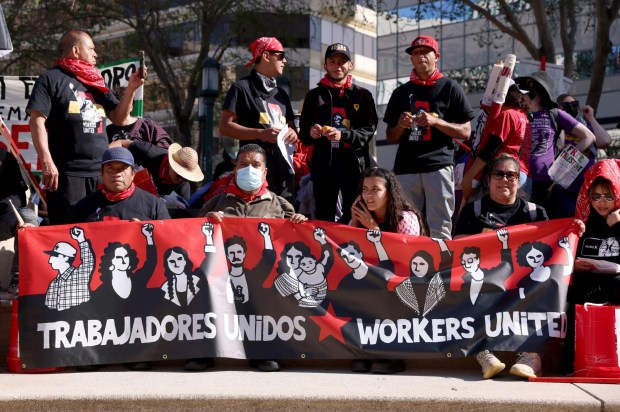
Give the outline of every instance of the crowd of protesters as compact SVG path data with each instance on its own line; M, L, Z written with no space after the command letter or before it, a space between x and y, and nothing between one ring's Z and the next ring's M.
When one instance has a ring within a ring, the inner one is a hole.
M455 207L455 149L469 141L474 113L461 86L439 70L439 43L431 36L419 35L404 52L410 56L412 69L409 81L392 91L384 116L387 143L398 145L393 171L378 167L369 150L379 120L371 92L354 84L352 54L346 44L329 45L323 59L325 75L305 97L298 130L288 94L275 82L287 66L286 51L279 39L263 36L250 45L249 75L234 83L226 95L219 127L221 134L239 142L237 147L227 151L216 180L201 189L197 202L190 186L204 181L196 150L176 144L157 123L130 116L134 94L146 79L146 70L133 73L127 87L110 92L95 66L97 56L92 38L82 30L70 30L60 40L61 57L53 67L38 78L27 107L34 145L42 166L41 183L45 190L50 224L124 220L149 220L205 215L220 223L224 216L287 218L299 224L310 218L410 236L427 236L443 240L517 224L577 215L580 239L577 256L620 262L620 200L618 167L614 160L595 164L597 150L609 146L611 138L594 117L594 109L565 94L555 98L553 80L543 70L514 80L501 113L486 125L489 138L472 156L472 161L462 180L463 197L471 201L459 211ZM7 238L16 235L18 227L38 225L36 217L26 209L25 187L11 154L0 150L0 174L9 185L3 185L0 203L0 228ZM619 276L583 276L596 270L593 264L576 261L576 285L570 291L570 318L576 304L588 299L618 302ZM588 157L588 165L568 188L555 184L548 171L564 145L572 145ZM354 362L352 370L391 374L405 369L403 360L365 360ZM534 353L523 354L510 371L517 376L530 377L541 374L540 356ZM498 373L505 367L491 352L483 351L477 355L486 379ZM616 243L603 256L584 252L583 245L610 240ZM251 362L261 371L277 371L281 367L276 359ZM213 365L212 359L188 360L187 370L204 370ZM296 149L291 163L279 148L278 141ZM16 262L12 271L11 292L17 296L18 276ZM9 206L10 198L24 222L19 224ZM479 179L483 190L476 194L472 180ZM572 359L568 354L565 371L569 372ZM185 296L188 290L176 290L175 296ZM302 215L295 208L309 204Z

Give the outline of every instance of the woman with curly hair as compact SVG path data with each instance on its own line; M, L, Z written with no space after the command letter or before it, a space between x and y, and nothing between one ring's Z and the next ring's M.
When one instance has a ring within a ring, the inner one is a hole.
M393 172L382 168L375 167L366 170L361 181L359 193L351 209L352 217L350 226L410 235L427 236L428 232L425 220L420 212L410 204L402 188Z

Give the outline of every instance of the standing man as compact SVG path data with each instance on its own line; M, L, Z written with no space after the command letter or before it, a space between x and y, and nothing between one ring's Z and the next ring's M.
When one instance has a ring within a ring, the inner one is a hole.
M283 137L283 142L293 144L298 140L294 124L294 115L288 95L284 90L278 87L275 78L282 75L286 62L285 51L280 41L273 37L260 37L249 46L253 58L245 66L255 65L250 74L232 85L227 94L223 107L219 130L222 135L239 140L241 146L250 143L256 144L263 148L267 156L268 182L270 190L292 203L294 202L294 171L290 169L287 162L276 144L278 135L284 126L288 124L288 130Z
M326 73L316 88L309 91L305 98L300 121L300 140L307 145L314 145L311 168L315 205L315 215L318 220L335 221L338 194L342 192L342 223L347 224L351 219L351 207L357 193L357 187L364 171L371 163L368 146L374 135L378 121L373 97L368 90L353 84L353 76L349 74L354 67L348 47L337 42L326 49L324 66Z
M419 35L405 51L410 55L413 66L409 81L395 89L388 103L384 118L387 128L386 140L390 143L399 143L394 166L394 171L412 203L425 214L431 237L439 239L451 239L452 217L455 208L453 171L454 159L454 139L464 140L470 137L471 129L471 121L474 117L474 113L462 89L455 81L444 76L437 68L437 62L440 57L438 43L431 35Z
M120 103L105 85L103 77L95 66L97 56L92 39L85 31L74 29L63 34L60 41L61 58L56 62L56 66L40 75L34 87L26 111L31 117L29 121L34 146L42 166L42 182L46 188L49 220L52 225L65 223L71 209L79 200L96 190L96 185L100 183L99 168L102 156L108 145L105 122L106 115L113 123L123 124L129 115L135 91L144 83L142 75L138 70L130 77L127 91Z

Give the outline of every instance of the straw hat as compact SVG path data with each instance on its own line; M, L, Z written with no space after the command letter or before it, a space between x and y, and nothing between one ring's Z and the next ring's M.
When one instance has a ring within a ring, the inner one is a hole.
M204 176L198 164L198 154L192 147L181 147L178 143L173 143L168 150L168 156L170 165L177 174L188 181L197 182L204 180Z

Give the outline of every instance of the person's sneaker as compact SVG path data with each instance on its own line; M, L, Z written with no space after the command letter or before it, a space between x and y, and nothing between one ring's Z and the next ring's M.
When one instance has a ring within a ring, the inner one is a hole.
M184 370L194 372L204 371L210 368L214 367L214 362L213 358L195 358L187 360L184 366Z
M378 360L373 362L370 371L371 373L382 374L392 374L404 371L406 367L405 360Z
M476 359L481 366L482 370L483 379L487 379L491 378L496 375L500 372L505 368L505 364L503 363L492 353L486 350L480 352L476 355Z
M129 363L125 363L125 367L130 370L135 371L147 371L152 369L152 367L151 362L131 362Z
M274 360L251 360L250 362L250 366L259 370L260 371L265 372L269 372L280 371L281 369L280 365L279 365L278 361Z
M520 353L519 357L514 365L510 368L510 374L520 377L527 378L534 378L541 375L540 374L542 370L541 363L541 357L536 353L524 352Z
M360 373L369 372L372 364L373 363L371 360L359 359L354 359L351 363L351 371Z

